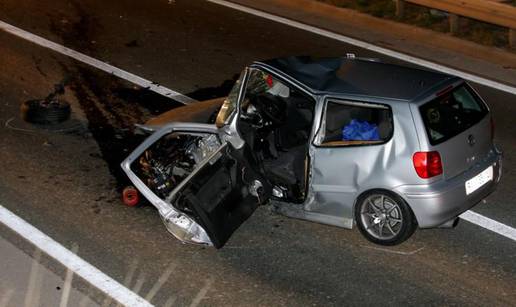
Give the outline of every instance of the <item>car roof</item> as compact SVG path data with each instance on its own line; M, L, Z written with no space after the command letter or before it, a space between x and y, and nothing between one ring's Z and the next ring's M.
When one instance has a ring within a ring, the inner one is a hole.
M430 95L429 91L439 85L447 84L459 78L447 74L420 69L382 62L377 60L356 58L315 58L307 56L295 56L291 57L279 58L254 63L258 66L267 66L284 74L300 83L314 93L318 94L362 96L407 101L415 101L424 94Z

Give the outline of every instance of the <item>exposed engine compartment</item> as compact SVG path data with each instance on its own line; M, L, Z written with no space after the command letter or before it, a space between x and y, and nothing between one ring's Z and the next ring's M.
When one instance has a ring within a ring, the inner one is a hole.
M195 134L171 133L163 137L150 147L139 157L138 162L133 164L132 168L136 175L158 196L163 199L166 199L178 184L182 182L195 169L196 165L206 158L220 146L220 142L215 134Z

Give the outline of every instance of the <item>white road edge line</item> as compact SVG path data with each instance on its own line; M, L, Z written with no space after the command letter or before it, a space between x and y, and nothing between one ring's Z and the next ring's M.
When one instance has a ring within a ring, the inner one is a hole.
M319 28L286 18L231 2L222 0L206 0L209 2L234 9L240 11L270 20L313 33L329 38L382 54L391 57L449 74L454 75L473 82L512 94L516 94L516 87L505 84L452 68L426 60L422 59L376 45L330 31Z
M492 231L508 238L516 242L516 229L504 224L484 216L477 213L473 211L469 210L460 215L459 217L469 222L477 225Z
M11 34L62 54L106 72L128 81L132 83L157 93L185 104L195 102L195 100L180 93L143 78L134 74L121 69L64 46L53 42L44 38L31 33L2 21L0 21L0 29Z
M48 255L56 260L108 296L125 306L132 306L139 307L154 306L141 297L96 268L60 244L1 205L0 206L0 222L14 231Z

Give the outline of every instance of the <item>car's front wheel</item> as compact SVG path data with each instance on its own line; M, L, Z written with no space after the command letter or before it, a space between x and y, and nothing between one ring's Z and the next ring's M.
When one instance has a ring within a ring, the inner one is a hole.
M401 243L409 238L414 232L417 227L417 222L413 213L409 206L402 198L391 192L381 190L377 190L366 193L357 200L355 212L355 221L361 233L370 241L377 244L386 245L395 245Z

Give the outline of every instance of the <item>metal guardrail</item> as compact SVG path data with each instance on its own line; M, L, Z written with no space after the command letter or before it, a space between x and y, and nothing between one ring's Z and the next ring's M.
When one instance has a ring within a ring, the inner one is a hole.
M404 13L405 3L407 2L447 12L449 13L450 32L454 34L458 32L459 26L459 16L466 17L489 23L508 28L509 30L509 44L511 48L516 48L516 7L491 0L395 0L396 4L396 16L401 17Z

